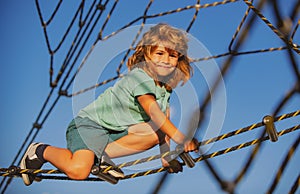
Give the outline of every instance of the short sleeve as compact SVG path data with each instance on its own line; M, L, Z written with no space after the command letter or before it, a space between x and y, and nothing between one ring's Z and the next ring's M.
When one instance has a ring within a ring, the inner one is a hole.
M130 84L132 89L132 94L134 97L146 94L153 94L155 97L155 92L156 88L154 80L147 74L142 70L141 69L134 72L130 75L130 78L128 84Z

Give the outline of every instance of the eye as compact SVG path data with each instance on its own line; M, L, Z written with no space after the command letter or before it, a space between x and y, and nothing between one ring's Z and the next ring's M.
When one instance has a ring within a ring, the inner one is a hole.
M172 53L171 52L170 57L174 58L178 58L178 54L176 53Z

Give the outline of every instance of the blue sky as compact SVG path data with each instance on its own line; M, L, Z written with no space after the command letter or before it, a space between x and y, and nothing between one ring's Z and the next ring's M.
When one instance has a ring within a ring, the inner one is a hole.
M0 85L1 89L1 112L2 134L0 158L0 167L8 167L13 159L37 117L50 90L49 83L49 64L50 58L34 1L23 1L17 0L5 1L0 1L1 47ZM213 103L209 106L207 118L198 138L201 141L205 137L215 133L223 134L261 121L264 116L272 113L280 101L293 86L296 81L287 53L283 51L237 56L213 99ZM200 10L198 17L190 31L191 36L197 44L191 47L190 55L200 58L204 55L215 55L227 52L230 41L247 8L244 1ZM87 182L44 180L29 187L25 186L20 178L14 179L7 189L7 194L26 193L54 194L67 193L150 193L160 178L160 174L122 181L115 185L102 182L91 183ZM249 171L236 189L236 193L264 193L269 187L286 153L299 134L298 131L279 138L277 142L265 142ZM173 110L172 120L184 131L195 107L195 103L201 103L208 89L226 58L220 58L215 60L194 64L195 74L190 83L176 90L171 102ZM170 175L161 193L189 193L193 192L208 193L224 193L205 166L204 162L200 162L192 169L185 168L183 173ZM76 99L62 97L43 126L36 140L65 148L65 130L77 109L88 103L90 99L76 107ZM104 36L109 34L142 15L148 1L134 1L134 6L120 0L103 34ZM260 20L257 20L241 50L245 51L284 46L283 42ZM210 160L224 179L228 181L234 179L248 158L251 148L247 148L214 158ZM120 45L108 41L102 44L98 44L87 64L95 66L95 62L106 65L97 68L104 68L102 75L95 70L100 80L113 76L119 61L118 56L107 65L107 61L102 61L104 57L120 51ZM62 6L49 30L50 43L55 48L79 2L73 3L63 2ZM288 192L299 173L300 153L298 149L291 160L278 185L275 193L284 193ZM188 10L179 13L147 20L147 24L154 24L160 22L166 22L179 28L186 29L195 11ZM208 153L236 145L257 138L262 128L214 144L207 149ZM184 2L178 0L170 2L171 1L155 1L149 10L149 14L154 14L195 4L195 1L189 0ZM293 112L300 109L300 99L299 94L292 97L279 114ZM275 124L278 131L299 124L299 116ZM63 45L55 57L54 69L56 74L68 46ZM279 0L280 7L284 16L288 15L295 0ZM47 21L55 3L41 2L42 11ZM104 86L82 95L84 100L87 95L93 98L108 86ZM275 21L274 17L268 3L263 13L271 22ZM94 41L100 26L92 35L92 39L80 57L81 61ZM76 92L76 86L89 87L88 79L84 79L84 83L81 82L74 86ZM300 35L297 31L294 40L299 45ZM155 154L159 151L155 148L144 155ZM295 57L299 67L300 58L294 53ZM206 0L202 4L215 2ZM199 44L203 50L197 50ZM44 168L53 168L50 164ZM141 20L135 24L141 24Z

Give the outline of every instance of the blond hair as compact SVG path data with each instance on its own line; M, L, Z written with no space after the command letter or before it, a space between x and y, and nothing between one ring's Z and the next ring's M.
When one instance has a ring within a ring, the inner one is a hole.
M187 55L187 51L188 47L187 43L188 41L186 34L179 30L174 28L167 24L160 23L150 28L150 30L144 34L142 38L136 46L134 54L128 59L127 64L129 71L137 67L144 69L148 73L153 77L156 82L158 81L165 86L167 90L171 90L177 86L182 81L182 85L189 80L192 74L192 68L190 65L190 61ZM167 50L173 50L179 53L178 63L175 70L161 82L161 80L157 80L155 75L151 73L147 67L146 58L149 58L151 52L160 45L164 45Z

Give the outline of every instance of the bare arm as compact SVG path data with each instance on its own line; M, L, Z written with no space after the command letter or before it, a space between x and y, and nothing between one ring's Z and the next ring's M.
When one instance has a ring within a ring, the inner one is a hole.
M151 119L152 122L163 132L175 142L175 143L180 144L184 144L185 151L197 151L198 149L198 142L194 139L190 141L186 141L185 136L181 131L176 128L176 127L162 111L156 101L154 96L150 94L145 94L147 95L142 95L137 97L137 99L140 104L146 113Z
M182 166L176 159L172 159L170 155L169 156L165 156L161 158L162 164L165 168L166 167L168 172L171 173L175 173L182 172ZM159 139L159 143L160 153L165 153L169 151L170 151L170 137L160 130L157 131ZM166 111L166 116L169 120L170 118L170 112L169 107Z
M159 141L160 153L164 153L170 151L170 137L165 134L161 132L160 136L163 138ZM170 156L162 158L162 162L163 166L167 167L168 165L169 167L169 162L171 159L171 157ZM170 118L170 112L169 107L166 111L166 116L169 120Z
M178 144L183 144L185 139L185 137L174 125L161 110L155 99L156 98L152 95L148 94L146 95L138 96L137 99L140 104L143 108L146 113L151 119L151 121L155 123L156 126L175 142Z

